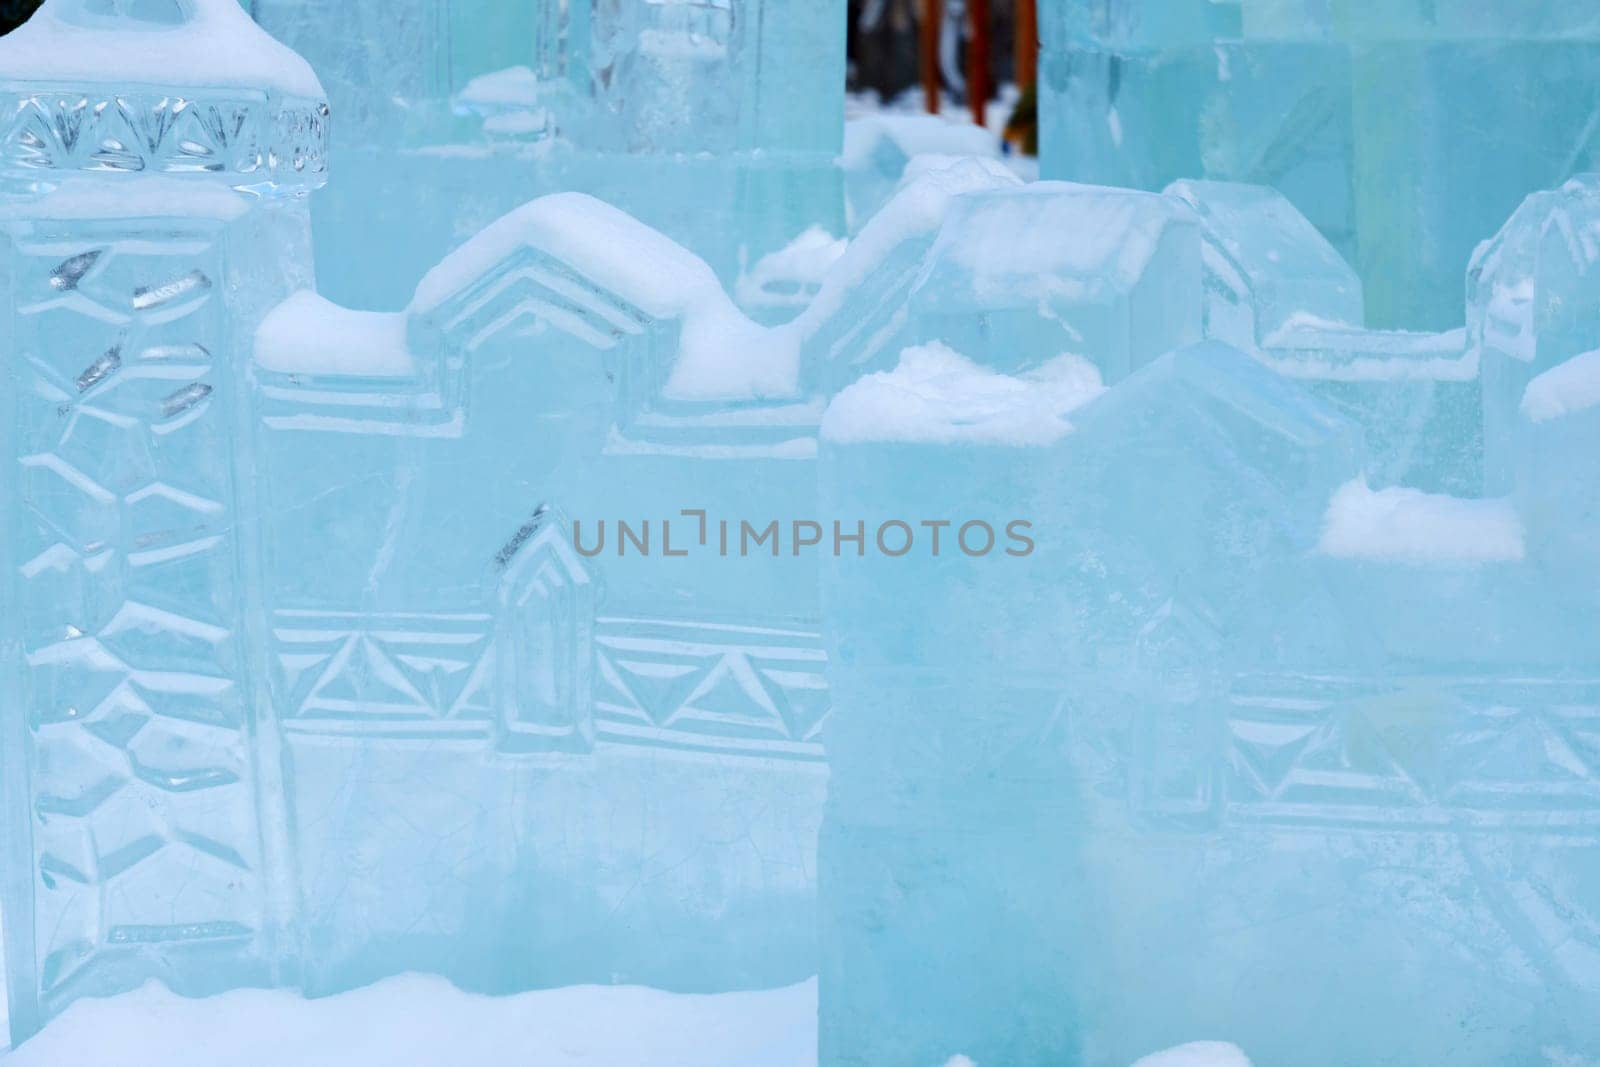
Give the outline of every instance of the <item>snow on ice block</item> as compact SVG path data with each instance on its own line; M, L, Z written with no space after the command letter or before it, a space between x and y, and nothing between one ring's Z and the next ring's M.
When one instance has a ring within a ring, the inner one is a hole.
M536 1062L542 1067L583 1067L596 1064L648 1064L654 1067L808 1067L815 1062L815 982L778 989L704 996L675 994L640 987L584 986L492 998L466 993L439 978L407 974L334 997L309 1000L287 991L242 990L203 1000L185 1000L152 983L112 1000L84 1000L6 1061L9 1067L60 1067L67 1064L101 1067L211 1067L222 1057L237 1067L376 1067L403 1063L407 1067L502 1067L509 1062Z
M1500 1064L1534 1043L1580 1055L1599 1047L1590 1009L1600 991L1600 943L1594 938L1600 795L1592 738L1600 720L1592 610L1566 604L1528 559L1522 517L1509 503L1366 486L1357 426L1245 354L1211 344L1170 354L1060 417L1053 433L960 449L931 413L915 435L904 424L930 403L919 373L876 403L883 441L837 431L867 424L853 387L836 398L823 424L823 510L868 518L868 551L830 561L824 575L835 714L829 730L833 778L821 845L823 937L820 1051L824 1064L936 1061L958 1047L978 1061L1122 1063L1195 1034L1226 1034L1266 1062ZM925 514L955 521L1031 518L1027 555L884 558L870 540L873 523ZM963 385L947 408L964 426L1003 393L985 380ZM1365 1020L1353 1029L1327 1012L1336 1003ZM1418 1028L1417 1011L1444 1024Z

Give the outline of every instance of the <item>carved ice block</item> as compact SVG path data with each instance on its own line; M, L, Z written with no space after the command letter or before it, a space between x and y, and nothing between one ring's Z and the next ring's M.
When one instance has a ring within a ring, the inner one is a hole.
M1564 520L1585 516L1590 473L1544 465L1517 504L1368 486L1358 426L1244 352L1211 343L1171 352L1091 399L913 348L893 373L868 376L835 396L823 420L823 507L881 522L906 515L1034 520L1036 548L1026 555L844 556L823 571L835 713L829 731L833 780L822 835L820 1055L824 1063L938 1062L959 1050L977 1061L1123 1063L1201 1033L1226 1034L1256 1057L1306 1063L1508 1063L1535 1046L1582 1059L1600 1050L1595 836L1600 823L1593 598L1561 587L1593 562ZM1561 381L1531 391L1527 409L1545 419L1538 459L1587 432L1587 395L1592 369L1579 358Z

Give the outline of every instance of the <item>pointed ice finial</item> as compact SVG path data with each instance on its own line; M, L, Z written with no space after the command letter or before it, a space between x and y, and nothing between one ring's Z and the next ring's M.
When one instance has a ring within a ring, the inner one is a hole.
M48 0L26 24L0 39L0 113L10 117L0 134L0 172L34 182L50 180L47 172L127 172L214 176L234 187L268 195L317 187L324 182L328 112L322 86L305 60L262 30L234 0Z

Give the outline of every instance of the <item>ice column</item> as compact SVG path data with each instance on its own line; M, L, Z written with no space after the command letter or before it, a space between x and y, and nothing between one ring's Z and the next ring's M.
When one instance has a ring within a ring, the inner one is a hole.
M0 88L8 118L0 145L0 230L4 236L6 366L0 378L0 500L4 500L2 679L10 700L0 718L4 896L13 1034L21 1039L76 996L115 993L156 977L191 994L272 978L287 898L273 875L278 857L273 769L251 759L258 721L252 581L240 564L250 529L238 476L251 462L238 434L243 370L256 320L287 291L310 282L306 193L322 183L326 111L318 82L304 62L261 32L232 0L153 0L141 4L51 0L23 27L0 40Z

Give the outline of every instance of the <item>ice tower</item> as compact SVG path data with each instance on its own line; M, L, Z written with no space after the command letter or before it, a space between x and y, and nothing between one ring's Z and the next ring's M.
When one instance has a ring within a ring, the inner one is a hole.
M28 24L0 40L0 86L8 119L0 150L6 292L0 499L4 499L2 686L11 698L0 722L0 783L4 789L3 883L12 1027L24 1036L73 997L114 992L156 977L191 994L273 979L289 914L282 869L281 798L275 765L253 746L271 727L252 653L261 591L241 561L252 552L252 506L239 475L254 464L243 429L253 330L271 305L310 281L307 193L323 183L327 107L307 64L262 33L232 0L49 1Z
M1366 283L1369 318L1377 326L1437 330L1455 326L1460 265L1523 197L1594 165L1594 112L1600 104L1600 19L1586 3L1489 4L1468 0L1339 0L1315 4L1259 0L1062 0L1041 5L1040 143L1045 176L1156 188L1180 178L1209 178L1269 185L1283 191L1351 260Z

